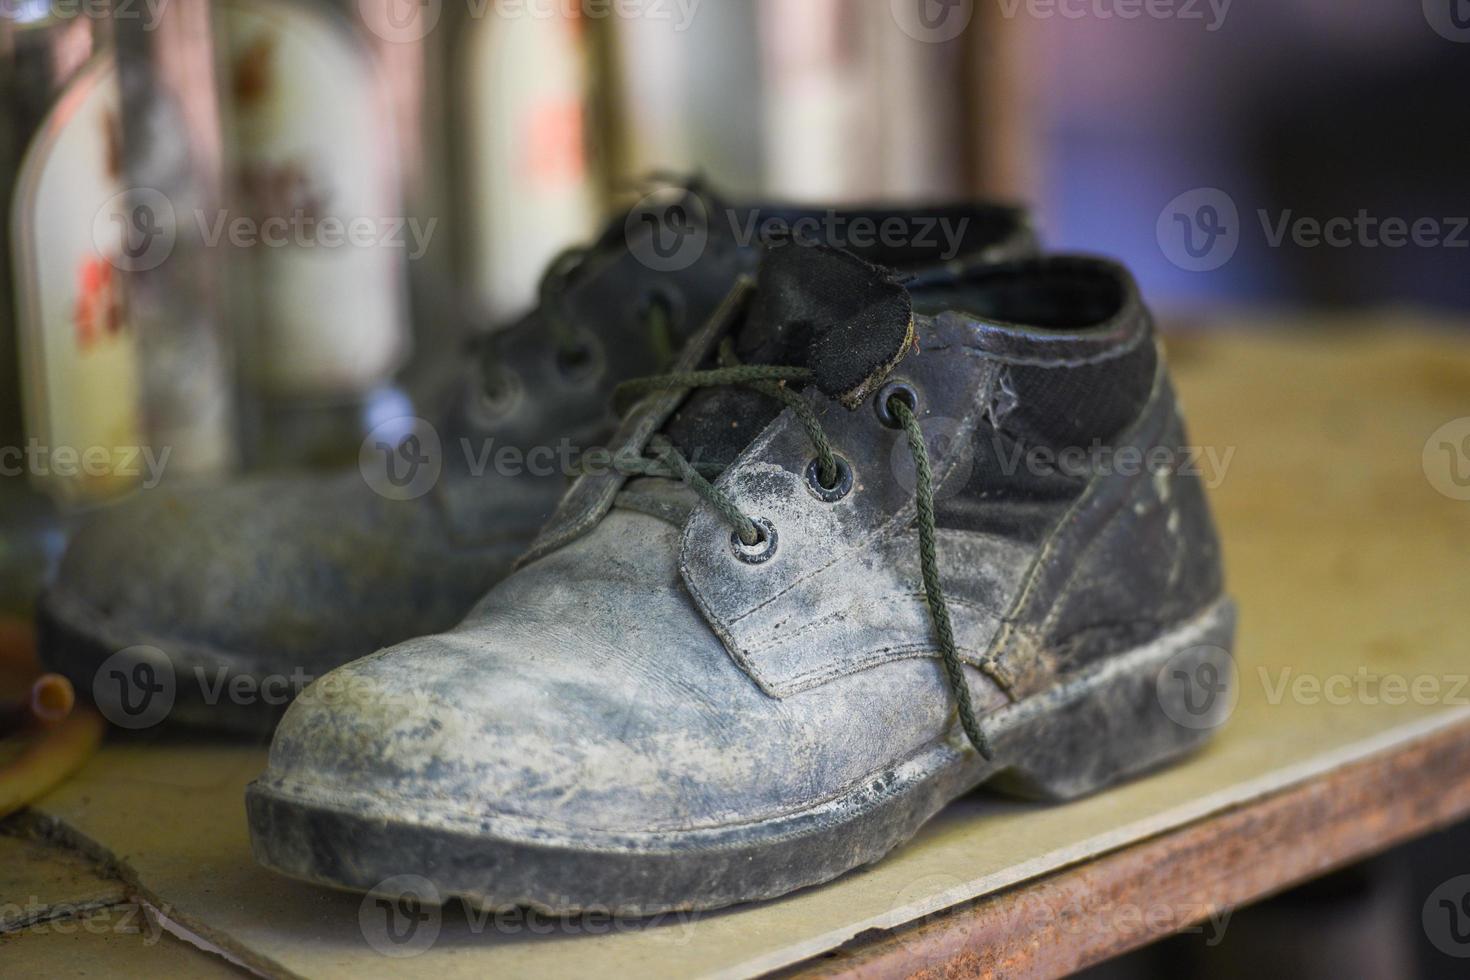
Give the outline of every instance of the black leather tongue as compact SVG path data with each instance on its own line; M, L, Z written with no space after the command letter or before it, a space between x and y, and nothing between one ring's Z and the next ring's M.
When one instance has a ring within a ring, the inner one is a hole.
M877 388L914 344L913 312L909 293L890 271L871 264L848 252L825 246L791 244L768 251L761 266L749 316L737 339L737 352L747 362L811 367L817 389L849 408L856 408Z
M735 335L736 354L743 363L810 367L816 388L849 409L857 409L915 345L911 297L896 275L847 252L824 246L790 244L769 250L763 258L746 320ZM665 428L669 437L691 460L729 464L783 409L777 401L740 386L696 391Z

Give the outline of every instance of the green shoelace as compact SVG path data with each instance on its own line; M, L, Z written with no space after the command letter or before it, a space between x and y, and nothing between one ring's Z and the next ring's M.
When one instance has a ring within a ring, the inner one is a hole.
M886 411L905 433L917 473L915 497L924 595L937 636L945 676L956 700L960 722L970 742L985 760L992 759L990 747L975 712L956 645L950 616L939 573L932 467L915 408L903 394L896 392L887 398ZM787 385L808 383L813 379L810 369L796 367L734 364L733 346L727 338L721 349L721 367L710 370L679 372L625 382L617 388L620 405L626 397L641 397L652 393L742 385L781 402L790 409L804 428L816 453L818 482L828 491L838 486L842 467L810 403ZM681 479L732 528L739 541L748 547L760 546L767 533L759 523L744 513L731 497L711 482L727 468L722 464L697 464L690 461L666 436L655 434L645 447L657 457L621 455L612 461L612 468L623 475Z

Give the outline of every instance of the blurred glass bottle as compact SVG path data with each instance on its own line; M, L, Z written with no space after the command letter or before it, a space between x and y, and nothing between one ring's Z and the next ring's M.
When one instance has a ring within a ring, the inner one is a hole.
M555 4L426 3L421 0L358 0L358 10L393 86L393 115L402 136L408 213L423 240L409 266L416 353L401 378L420 416L437 417L459 390L454 381L465 371L464 340L493 330L532 307L544 269L558 252L593 235L608 197L609 148L618 134L608 109L615 100L615 77L606 67L611 35L610 16L588 16Z
M357 3L316 0L219 0L223 78L228 98L225 129L235 213L226 228L238 272L251 286L235 295L248 404L251 461L259 464L332 463L355 457L363 434L385 410L395 415L406 403L393 380L412 350L407 264L423 241L423 226L409 226L405 203L406 140L399 127L397 103L416 104L414 93L394 93L387 62L374 49L383 38L367 29Z
M973 114L966 31L974 10L958 5L928 7L928 0L908 0L893 4L853 4L838 0L760 0L756 7L765 93L763 119L767 189L780 196L838 201L935 199L963 194L971 187L966 142Z
M65 10L47 2L8 4L0 21L0 87L6 106L0 143L5 234L0 236L0 563L0 604L13 609L29 604L47 564L60 549L61 514L107 501L165 476L219 473L234 460L229 359L217 312L213 258L187 216L205 212L219 185L219 150L207 0L175 0L163 8Z
M556 253L595 234L607 194L606 149L595 139L605 131L594 92L611 74L597 79L599 42L609 28L607 13L597 18L577 14L574 4L448 4L446 11L453 130L459 137L453 158L463 222L459 229L459 278L477 305L497 321L520 314L533 305L539 276Z
M43 304L62 325L57 336L58 357L68 355L91 368L119 361L120 371L100 371L109 390L121 390L125 401L133 381L132 352L122 330L110 264L91 264L93 218L83 202L69 214L86 222L79 227L52 219L56 234L46 244L48 253L57 257L46 296L27 283L26 256L34 247L36 194L43 184L50 204L63 204L67 178L80 179L98 204L111 198L119 186L110 166L111 122L116 105L115 62L99 49L92 21L55 19L45 3L8 9L0 21L0 85L5 111L0 114L0 168L3 172L0 205L4 220L0 243L0 407L0 612L19 613L33 600L46 566L60 549L61 534L55 503L31 481L37 467L28 443L24 401L44 401L39 378L27 382L22 376L41 352L21 349L23 332L46 332L35 325ZM91 160L78 159L77 175L61 173L67 159L58 156L51 179L39 171L60 144L81 143ZM100 428L99 397L76 402L74 428ZM89 331L90 344L68 342L69 305L77 315L76 329ZM136 431L125 418L122 431Z

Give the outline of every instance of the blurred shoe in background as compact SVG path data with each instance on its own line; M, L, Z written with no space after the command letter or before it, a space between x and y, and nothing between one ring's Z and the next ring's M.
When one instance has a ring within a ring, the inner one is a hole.
M142 695L128 686L170 677L173 720L223 728L266 730L310 677L395 642L451 627L505 573L551 512L570 479L582 470L582 449L600 444L616 425L608 404L618 382L665 368L689 336L704 324L740 276L754 272L766 241L834 239L919 277L1030 253L1036 245L1025 213L1004 206L960 205L916 211L828 211L726 204L708 192L669 187L614 220L597 241L552 263L533 314L477 342L442 419L392 419L363 442L356 471L247 478L219 488L151 491L91 519L71 541L56 581L41 602L42 656L47 664L119 711ZM254 692L273 686L273 697L231 697L235 682Z

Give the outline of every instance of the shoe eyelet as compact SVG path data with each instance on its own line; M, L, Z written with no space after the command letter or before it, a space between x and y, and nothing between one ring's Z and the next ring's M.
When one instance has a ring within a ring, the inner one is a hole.
M853 474L850 464L841 457L835 457L838 472L836 483L830 487L823 485L821 478L821 460L813 457L806 470L806 479L809 491L818 499L827 503L834 503L843 499L851 492L854 482Z
M875 396L874 407L880 421L886 428L899 429L903 427L901 421L893 414L889 403L896 397L906 403L913 414L918 415L919 398L917 391L910 383L901 380L886 383Z
M602 372L605 362L603 347L599 340L589 331L584 329L579 331L579 340L576 347L569 349L558 349L555 354L556 369L564 380L573 384L581 384L599 376Z
M778 536L775 526L768 520L761 518L753 521L760 533L760 539L753 545L747 545L741 539L738 532L731 532L731 547L736 557L744 563L754 565L762 564L774 557L778 546Z
M482 428L493 426L510 414L519 403L524 392L523 384L518 374L502 367L477 379L477 383L472 389L468 406L472 423Z

